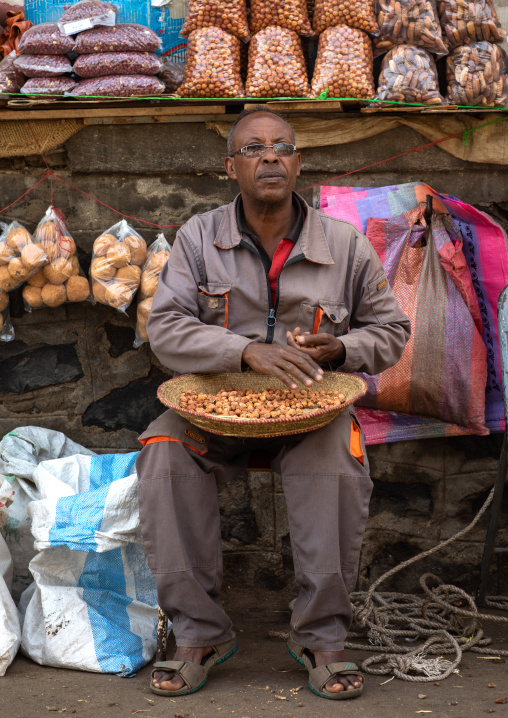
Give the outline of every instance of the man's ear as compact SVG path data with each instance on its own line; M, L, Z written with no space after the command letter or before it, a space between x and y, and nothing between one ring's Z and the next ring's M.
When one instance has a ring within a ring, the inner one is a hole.
M225 158L224 163L225 168L227 173L230 178L236 180L237 178L235 168L234 158L229 156Z
M297 153L298 164L297 169L297 176L300 176L302 165L301 154L299 153Z

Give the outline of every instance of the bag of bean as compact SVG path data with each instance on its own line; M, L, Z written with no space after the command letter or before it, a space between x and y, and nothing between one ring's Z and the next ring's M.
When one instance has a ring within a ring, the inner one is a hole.
M175 92L183 82L185 68L185 64L167 60L163 64L161 70L158 75L159 79L165 84L165 93L169 94Z
M241 42L235 37L216 27L209 27L193 31L188 38L187 55L183 82L178 89L177 94L182 97L244 97L244 89L240 74L240 50Z
M44 249L20 223L13 220L4 230L0 236L0 291L9 292L22 284L48 263L49 259Z
M10 317L8 294L0 289L0 342L9 342L15 339L14 330Z
M72 65L67 55L21 55L15 60L15 64L23 73L27 78L42 77L53 77L72 72Z
M312 82L312 94L315 98L325 91L328 97L373 99L375 95L375 88L373 76L373 55L371 42L367 34L360 30L343 25L325 29L319 38L318 50Z
M503 43L507 34L502 28L492 0L476 0L472 3L465 0L440 0L437 7L442 28L444 40L449 49L479 41L488 41L494 43Z
M447 99L449 103L466 106L481 106L490 107L506 105L508 100L508 57L502 48L497 45L487 42L477 42L456 48L447 58L446 62L447 88Z
M246 83L246 95L253 97L302 97L309 96L310 92L307 69L300 38L294 31L275 26L271 26L262 30L254 36L249 45L247 78Z
M74 35L98 25L105 26L111 26L115 24L118 7L111 3L100 0L81 0L67 9L59 19L58 26L62 33L66 35Z
M75 87L76 83L71 77L65 76L58 76L53 78L47 77L37 77L29 79L20 90L22 94L30 95L34 94L63 95L71 90Z
M412 44L423 48L437 55L444 55L448 52L444 42L434 0L379 0L378 11L379 36L374 38L374 56L379 55L401 44Z
M126 24L117 24L111 27L103 26L98 26L80 33L77 37L72 49L79 54L85 54L101 52L155 52L161 48L162 41L153 30L142 25L125 23Z
M157 235L156 240L152 243L148 249L145 261L142 268L137 308L137 321L134 348L138 347L143 343L148 341L146 326L152 305L154 296L158 286L159 275L163 267L168 260L171 248L163 233Z
M0 61L0 93L18 93L25 82L25 76L15 62L16 57L16 53L15 50Z
M73 50L75 39L61 33L56 23L43 23L38 25L33 26L22 35L17 48L18 53L24 54L41 55L64 55Z
M252 33L257 33L261 30L270 26L276 26L295 31L297 34L305 36L313 36L314 32L310 23L307 10L307 0L286 0L283 2L275 2L272 0L251 0L250 19L249 24Z
M88 279L82 270L78 261L76 244L69 232L60 211L50 206L36 228L34 234L34 241L42 247L49 261L44 267L28 278L22 292L25 308L29 312L36 308L57 307L67 302L93 301Z
M352 28L356 28L368 33L377 34L379 29L375 11L375 0L316 0L313 21L313 27L316 33L320 34L326 28L338 25L346 25Z
M78 56L74 64L73 70L77 76L84 78L94 78L112 75L144 75L148 76L160 73L163 65L162 61L156 54L146 52L142 53L132 52L107 52L82 55Z
M164 91L164 83L155 76L135 75L126 76L122 75L111 75L107 76L85 79L79 82L70 90L66 94L67 96L110 97L133 97L140 96L145 97L161 95Z
M402 102L435 105L447 104L440 93L436 66L433 58L426 50L410 45L398 45L386 54L382 62L376 99L383 101Z
M106 306L110 306L125 314L140 284L141 270L146 258L146 244L144 240L125 220L121 220L102 234L94 241L90 274L92 285L92 292L95 299Z
M245 0L190 0L189 11L180 33L182 37L187 37L195 30L212 26L217 27L245 42L249 41L251 37L247 19L247 10Z

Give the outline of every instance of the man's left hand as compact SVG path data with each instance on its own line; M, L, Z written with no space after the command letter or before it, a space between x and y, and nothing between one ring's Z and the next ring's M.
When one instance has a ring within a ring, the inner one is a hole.
M334 361L341 361L345 359L346 353L344 345L339 338L327 333L310 334L310 332L300 333L300 327L296 327L294 331L287 333L287 344L300 350L309 356L313 358L316 363L324 363Z

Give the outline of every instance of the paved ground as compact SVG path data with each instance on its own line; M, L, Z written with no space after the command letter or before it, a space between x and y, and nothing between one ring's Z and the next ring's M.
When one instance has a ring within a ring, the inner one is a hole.
M212 717L249 718L328 718L339 716L350 718L405 718L419 715L423 718L450 716L454 718L480 718L486 714L508 718L508 660L495 661L480 659L474 654L466 654L459 673L437 685L433 683L417 684L393 680L387 683L383 677L367 676L364 696L352 701L328 701L313 695L306 687L306 672L288 655L283 641L268 637L268 630L286 630L288 620L288 596L281 592L256 594L231 586L225 597L226 606L235 623L240 641L240 649L234 657L222 666L213 669L204 688L191 697L163 698L151 694L148 687L150 671L149 665L130 680L111 676L42 667L19 655L0 681L0 718L37 718L53 715L58 711L81 718L129 718L135 714L139 718L206 718ZM491 655L496 656L496 649L508 649L508 624L486 624L483 630L494 639ZM368 654L351 651L348 657L358 662ZM495 703L496 699L507 697L507 704Z

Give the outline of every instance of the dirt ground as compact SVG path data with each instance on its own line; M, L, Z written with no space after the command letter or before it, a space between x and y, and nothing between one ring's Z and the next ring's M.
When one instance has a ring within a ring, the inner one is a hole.
M486 660L473 653L465 653L459 673L439 683L410 683L395 679L388 682L386 676L367 676L363 697L348 701L330 701L315 696L307 688L306 672L289 656L283 640L269 637L269 630L282 631L287 629L289 617L287 592L264 592L259 594L231 585L225 592L225 604L235 624L241 646L235 656L223 665L212 669L207 684L193 696L173 698L159 697L149 692L150 666L146 667L133 678L125 679L114 676L41 667L19 654L0 682L0 718L38 718L59 712L82 718L129 718L135 715L139 718L207 718L215 716L237 718L329 718L334 715L352 718L404 718L419 715L423 718L450 716L454 718L478 718L487 714L508 718L508 659ZM508 650L508 624L486 622L483 627L486 635L494 638L489 656L497 656L496 650ZM358 663L369 655L365 652L351 651L347 656ZM506 696L507 703L494 702Z

